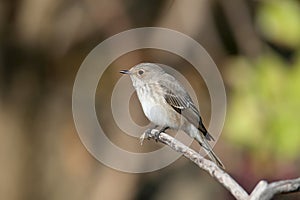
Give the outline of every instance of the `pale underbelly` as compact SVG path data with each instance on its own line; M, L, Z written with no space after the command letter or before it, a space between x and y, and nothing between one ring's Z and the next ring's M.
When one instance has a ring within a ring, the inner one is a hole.
M180 125L180 115L170 106L165 102L163 100L161 103L157 103L151 98L144 98L146 99L142 99L141 103L144 113L149 120L156 125L164 127L167 126L171 128L178 129Z

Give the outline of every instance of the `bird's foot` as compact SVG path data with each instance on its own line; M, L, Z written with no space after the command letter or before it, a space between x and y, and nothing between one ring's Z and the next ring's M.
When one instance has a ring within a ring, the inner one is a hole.
M156 142L158 142L160 134L163 132L164 132L168 129L170 128L168 127L163 127L160 131L155 133L154 137Z
M152 130L157 128L159 126L155 126L155 127L148 129L143 133L139 139L140 139L140 144L143 145L143 141L146 139L148 139L149 140L152 136ZM154 133L154 137L152 138L154 138L156 142L158 142L160 134L161 133L170 128L168 127L163 127L161 130L157 131Z
M140 139L140 144L143 145L143 143L144 139L148 139L149 141L150 138L152 129L147 129L141 136L139 139Z
M161 131L159 131L155 133L154 136L155 141L158 142L158 141Z

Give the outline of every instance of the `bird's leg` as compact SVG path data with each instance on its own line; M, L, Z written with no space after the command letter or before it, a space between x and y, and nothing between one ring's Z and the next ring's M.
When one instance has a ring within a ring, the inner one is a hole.
M159 132L156 132L154 137L156 142L158 142L159 137L160 133L164 132L168 129L170 128L167 126L163 127Z
M152 130L157 128L158 126L159 125L155 125L154 127L147 129L146 134L148 135L146 135L149 140L149 133L150 135Z
M142 145L145 138L147 138L149 140L150 139L149 135L150 135L152 130L157 128L159 126L157 125L156 125L152 128L147 129L141 136L140 139L140 144Z

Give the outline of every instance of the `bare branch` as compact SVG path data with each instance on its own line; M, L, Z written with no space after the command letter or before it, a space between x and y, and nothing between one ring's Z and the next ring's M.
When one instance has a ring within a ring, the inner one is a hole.
M192 161L201 168L207 172L219 182L228 190L229 190L234 197L238 200L243 200L248 199L249 196L245 190L228 174L220 168L213 162L203 157L198 153L185 145L174 138L165 133L161 133L159 136L158 141L159 141L167 145L176 151L183 154L184 156ZM154 129L153 130L145 132L146 138L150 138L155 139L155 134L159 132L158 130Z
M300 178L295 179L287 180L286 180L275 182L269 184L265 181L260 181L259 183L253 191L250 196L250 200L266 200L271 199L274 195L279 194L287 193L298 192L300 191Z
M275 182L269 184L265 181L260 181L252 192L250 196L248 194L230 175L220 168L213 162L203 157L198 153L185 145L174 138L165 133L160 133L159 138L155 138L159 131L155 129L150 130L152 131L147 131L142 135L141 140L142 142L145 138L150 139L158 139L158 141L167 145L177 152L182 153L185 157L189 159L201 168L207 172L221 184L238 200L267 200L271 199L274 195L283 193L300 192L300 178L295 179L291 180L286 180Z

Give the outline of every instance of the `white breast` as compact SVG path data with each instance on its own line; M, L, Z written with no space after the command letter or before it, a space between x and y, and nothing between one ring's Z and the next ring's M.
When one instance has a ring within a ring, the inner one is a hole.
M146 87L142 88L136 89L138 97L142 106L144 113L149 120L156 125L162 126L176 127L174 120L174 114L172 109L171 111L169 107L166 103L163 97L155 94L156 98L153 98L153 93L151 93L147 92L148 89L149 88Z

